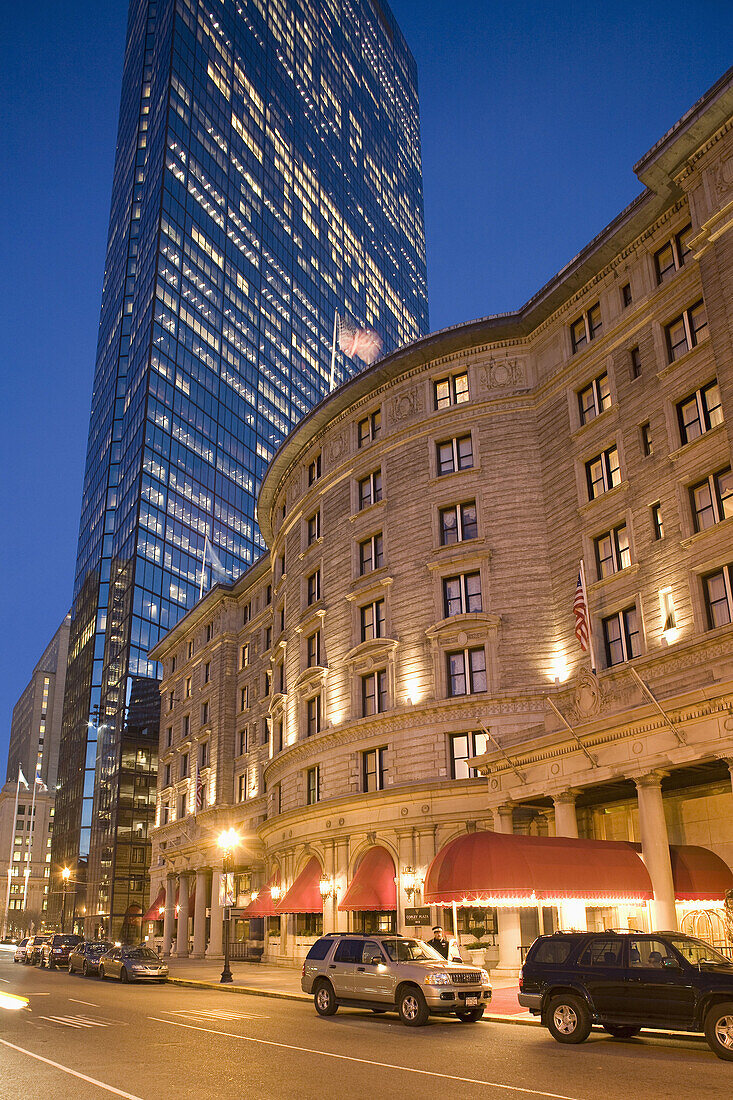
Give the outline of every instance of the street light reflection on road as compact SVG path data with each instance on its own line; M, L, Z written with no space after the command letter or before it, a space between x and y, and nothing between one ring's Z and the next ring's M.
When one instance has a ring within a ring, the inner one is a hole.
M11 994L4 993L0 993L0 1009L12 1010L20 1010L29 1007L29 1002L27 998Z

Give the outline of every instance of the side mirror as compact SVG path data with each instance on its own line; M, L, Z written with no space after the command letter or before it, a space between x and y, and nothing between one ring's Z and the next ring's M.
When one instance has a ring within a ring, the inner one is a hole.
M379 965L383 962L381 956L376 956L376 955L372 957L370 961L371 965Z

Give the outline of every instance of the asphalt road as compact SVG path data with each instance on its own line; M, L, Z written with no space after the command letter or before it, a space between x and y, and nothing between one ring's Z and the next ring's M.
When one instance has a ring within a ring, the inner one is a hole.
M251 1097L278 1100L375 1100L426 1100L461 1097L483 1100L625 1100L733 1096L733 1064L717 1060L701 1039L644 1037L626 1041L613 1040L600 1031L579 1047L560 1047L543 1028L484 1022L466 1026L453 1019L434 1021L422 1029L406 1029L395 1016L340 1009L333 1018L320 1019L309 1003L167 985L128 985L14 965L5 950L0 952L0 992L27 996L30 1007L19 1012L0 1008L0 1100L96 1100L117 1095L132 1100L240 1100Z

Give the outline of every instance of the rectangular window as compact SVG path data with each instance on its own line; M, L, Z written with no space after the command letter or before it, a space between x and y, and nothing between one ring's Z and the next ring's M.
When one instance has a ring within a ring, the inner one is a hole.
M205 684L210 682L211 674L211 667L210 662L206 662L204 666L204 682Z
M182 722L182 737L184 740L189 737L190 727L190 715L184 715Z
M313 805L319 802L320 798L320 785L319 766L315 766L307 770L306 801L306 805Z
M213 624L207 624L205 633L206 635L206 642L210 642L212 636Z
M240 655L240 669L243 669L247 667L249 663L249 644L245 644L241 646Z
M608 375L605 371L577 394L578 400L581 424L586 424L611 406L611 398Z
M358 482L358 503L359 511L382 500L382 478L381 469L378 469Z
M182 779L188 777L189 773L189 754L187 753L181 754L180 777Z
M602 327L602 321L599 303L596 303L580 316L570 327L572 350L574 354L589 343L600 331Z
M726 467L690 488L690 495L693 517L696 531L701 531L733 515L733 474L730 467Z
M321 630L317 630L307 638L307 667L321 667Z
M645 457L650 457L653 453L653 447L650 423L645 421L640 427L640 431L642 448L642 452Z
M163 786L167 787L171 785L171 764L167 763L164 767L164 781Z
M640 377L642 373L642 363L640 350L638 346L630 349L630 370L632 379Z
M628 308L632 304L633 298L630 283L627 283L622 286L621 290L622 304L624 308Z
M285 666L283 658L276 663L275 669L277 688L278 693L285 693L286 689Z
M170 671L172 675L173 673L174 675L176 668L176 658L174 655L171 659ZM44 690L44 697L45 695L45 688Z
M170 691L168 695L168 710L171 711L174 706L174 691Z
M472 438L470 434L465 436L455 438L437 444L437 471L439 476L473 468Z
M362 756L362 773L363 791L366 793L378 791L384 789L387 771L385 762L386 754L386 746L364 752Z
M471 758L481 755L487 751L488 745L487 735L481 731L451 735L449 739L450 753L451 777L455 779L479 778L479 772L474 768L469 768L467 761Z
M284 747L284 729L283 720L281 718L275 722L274 731L274 743L273 750L276 755L282 752Z
M248 751L248 731L246 727L239 731L239 751L238 755L245 755Z
M242 802L246 801L247 795L247 774L246 772L238 776L238 793L237 798L238 802Z
M251 603L249 602L243 606L243 625L247 625L250 619L251 615Z
M319 694L308 699L306 703L307 722L306 735L310 737L320 732L322 715L321 710L321 695Z
M381 429L381 410L377 409L366 417L358 422L358 447L360 448L375 440L379 436Z
M447 653L448 679L448 693L450 697L454 697L483 692L487 690L485 651L482 647Z
M713 629L730 624L733 620L733 568L732 564L726 564L722 568L703 577L703 586L704 590L709 629Z
M284 552L279 556L278 563L278 570L280 579L286 576L286 558Z
M699 437L723 422L723 417L720 392L716 378L713 381L698 390L676 405L681 441L683 445Z
M475 501L469 501L462 504L449 507L440 510L440 537L441 545L449 545L468 540L478 538L477 515Z
M320 519L320 511L317 511L314 515L309 518L307 522L307 545L309 546L315 543L320 537L321 532Z
M360 641L363 642L385 637L385 599L380 599L360 608Z
M654 257L657 285L661 284L683 266L686 258L690 252L688 241L692 231L692 227L689 223L677 234L661 248L655 252Z
M162 815L161 820L163 825L167 824L170 819L170 804L167 802L162 804Z
M707 335L707 320L704 302L700 300L666 325L665 330L669 363L674 362L704 340Z
M307 604L309 606L319 601L321 597L321 576L320 569L316 569L307 579Z
M194 650L194 643L191 639L188 643L187 651L189 660L193 656Z
M262 733L262 744L266 746L269 742L270 732L269 718L263 718L261 727Z
M272 794L273 813L279 815L282 811L282 788L280 782L273 787Z
M364 575L382 567L383 563L383 539L382 532L378 532L369 538L363 541L359 545L359 557L360 575Z
M369 716L387 711L387 670L379 670L361 677L362 716Z
M652 523L654 536L655 540L660 540L664 538L664 530L662 516L661 503L656 501L651 507Z
M266 652L271 648L272 644L272 626L267 626L264 631L264 648Z
M205 741L201 743L200 750L200 767L205 768L209 766L209 741Z
M480 573L476 571L443 579L444 616L448 617L456 615L482 611L482 599Z
M201 707L201 725L207 725L209 721L209 702L205 701Z
M319 452L310 463L308 467L308 484L311 485L321 477L321 453Z
M248 686L243 686L240 690L240 711L246 710L248 705Z
M585 463L589 500L593 500L620 484L621 480L618 452L617 447L613 446Z
M173 729L172 727L167 727L166 732L166 748L168 748L172 745Z
M265 605L268 606L272 603L272 584L267 584L265 592Z
M264 693L265 697L270 697L272 690L272 669L265 669L265 678Z
M436 410L467 402L469 397L468 375L466 371L449 377L434 381L434 406Z
M627 526L623 524L601 535L594 540L598 578L601 579L614 574L626 568L631 564L630 548Z
M641 642L639 618L636 606L633 605L603 620L603 630L606 658L606 662L609 667L625 662L639 655L641 651Z
M185 681L185 697L190 699L192 688L192 681L191 677L187 677Z

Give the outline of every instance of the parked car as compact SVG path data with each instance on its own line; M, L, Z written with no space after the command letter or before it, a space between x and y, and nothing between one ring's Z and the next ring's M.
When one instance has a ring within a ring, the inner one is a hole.
M29 937L24 937L19 943L14 954L14 963L18 963L25 962L26 948L29 941Z
M168 966L149 948L142 945L137 947L129 946L116 947L101 956L99 962L99 975L101 979L115 977L124 982L136 980L155 980L166 983L168 976Z
M396 935L343 933L328 933L312 946L303 964L301 986L304 992L313 995L316 1011L322 1016L334 1015L340 1005L367 1008L379 1013L396 1010L406 1026L423 1026L431 1015L456 1015L463 1023L475 1023L481 1018L492 997L488 973L483 969L448 961L425 942Z
M74 934L58 934L52 934L42 946L40 963L41 967L47 966L50 970L54 970L59 966L67 967L70 953L77 944L82 941L82 937Z
M102 955L113 949L114 945L108 941L82 941L75 946L69 954L68 963L68 972L73 973L79 971L85 976L99 973L99 961Z
M40 961L43 944L48 940L53 933L40 934L30 937L26 946L26 954L23 962L30 965L37 965Z
M538 1016L559 1043L574 1044L585 1041L594 1023L601 1025L612 1037L628 1039L644 1028L704 1033L710 1047L719 1058L733 1062L733 966L730 960L701 940L675 932L646 933L598 933L560 933L539 937L529 950L520 977L519 1003Z

